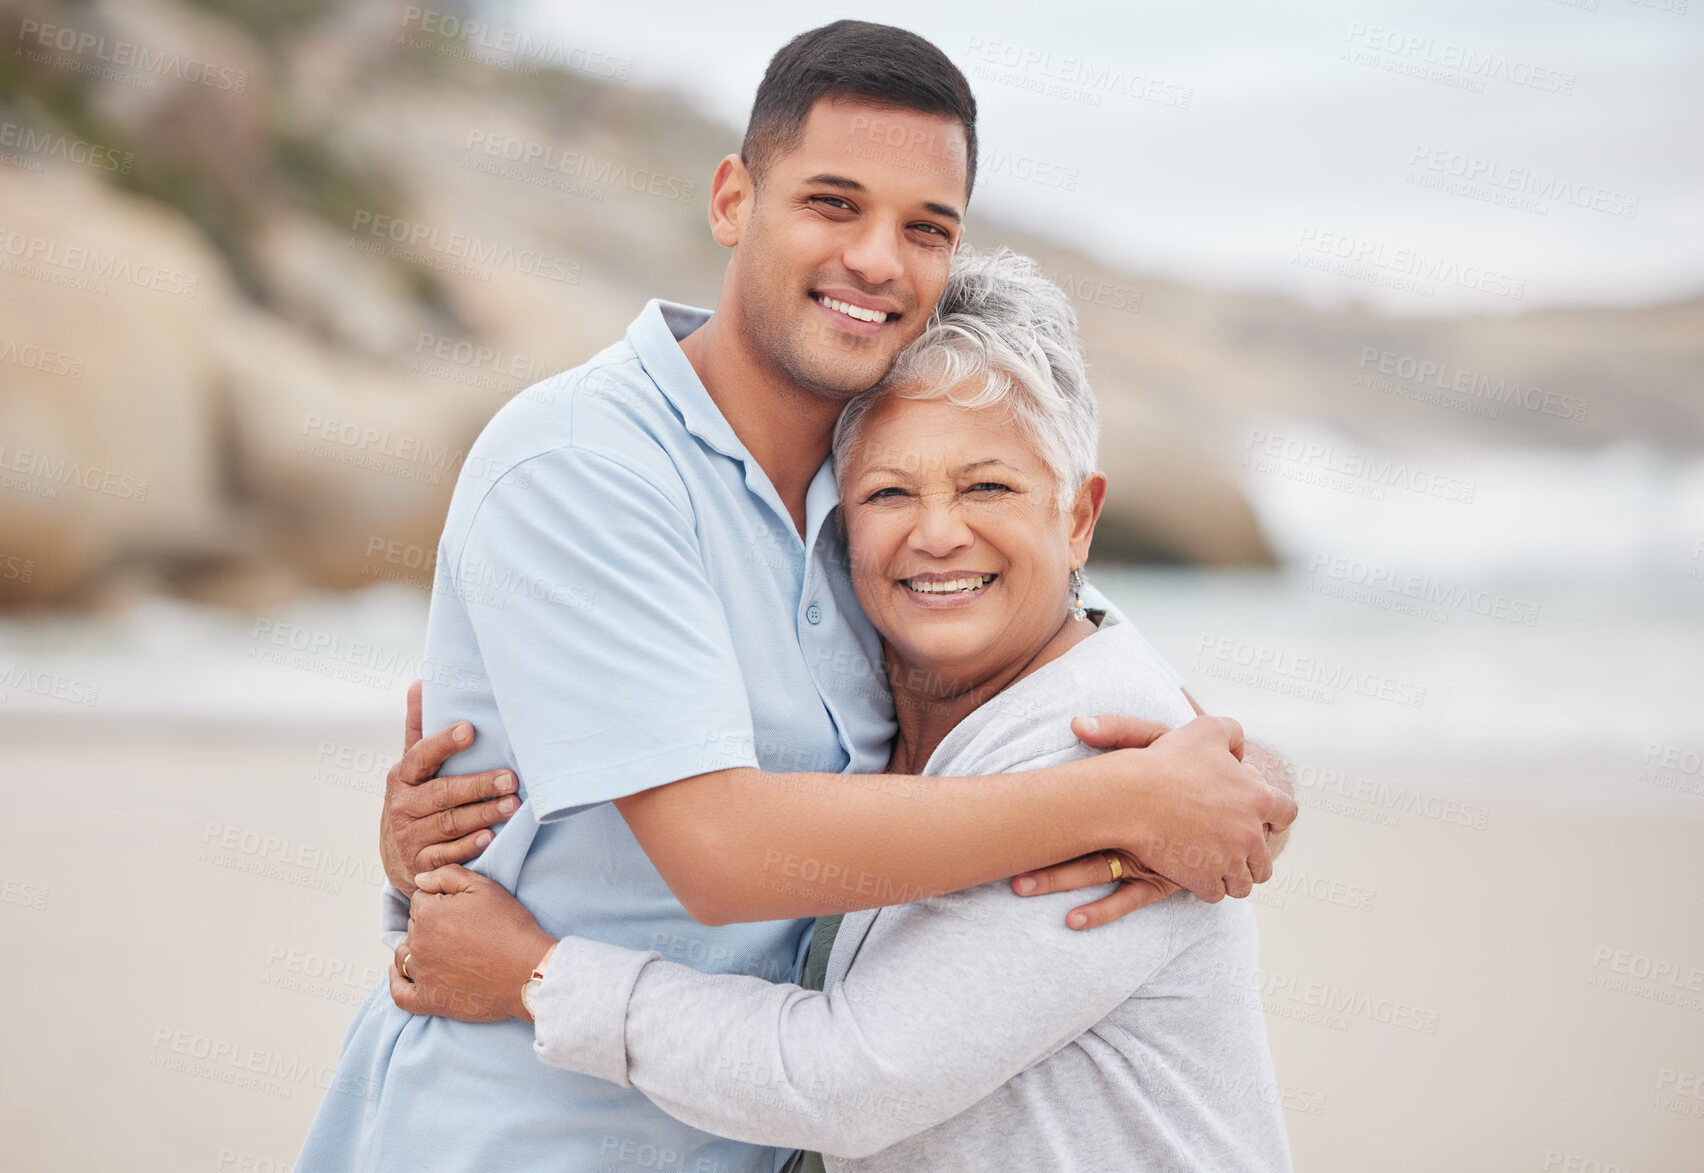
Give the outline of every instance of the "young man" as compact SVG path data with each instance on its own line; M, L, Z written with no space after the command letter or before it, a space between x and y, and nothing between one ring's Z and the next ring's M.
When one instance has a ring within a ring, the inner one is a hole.
M480 735L422 741L414 766L453 744L452 768L480 774L392 791L384 832L387 872L405 893L417 868L479 854L473 867L515 893L553 938L573 932L720 972L791 978L814 915L903 902L1114 848L1211 899L1244 894L1271 873L1265 830L1287 828L1296 807L1244 767L1236 724L1205 717L1154 742L1029 775L950 779L881 775L894 725L877 639L855 602L835 526L829 435L844 402L877 382L932 312L960 237L975 166L975 105L963 76L935 47L902 30L844 20L798 37L770 62L741 151L718 166L710 204L713 236L732 252L717 313L652 301L618 344L506 405L469 453L498 478L461 478L447 517L429 626L424 711L432 726L468 722ZM539 1064L528 1025L495 1006L481 1023L406 1013L381 985L360 1009L298 1165L301 1169L591 1169L774 1170L787 1154L703 1134L668 1117L636 1092ZM509 815L496 801L457 806L518 775L520 810L483 845L477 826ZM398 827L430 808L424 823L455 844L429 861ZM1114 867L1101 855L1054 872L1066 887L1106 882ZM1099 744L1143 744L1156 733L1104 719ZM516 999L542 953L512 958ZM407 903L396 894L388 927L405 928Z

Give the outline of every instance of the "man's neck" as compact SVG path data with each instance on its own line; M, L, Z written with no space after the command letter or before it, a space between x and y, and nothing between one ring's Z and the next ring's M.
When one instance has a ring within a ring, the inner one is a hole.
M682 350L719 410L770 480L802 537L806 531L806 496L814 476L829 453L832 432L842 404L810 395L789 383L781 374L758 363L735 335L733 328L718 314L679 342Z

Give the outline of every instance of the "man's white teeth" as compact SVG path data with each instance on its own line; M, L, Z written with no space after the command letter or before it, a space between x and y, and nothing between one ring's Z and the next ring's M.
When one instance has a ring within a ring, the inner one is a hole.
M990 574L956 580L930 581L905 580L905 584L909 589L923 593L949 593L976 590L992 581L995 575Z
M885 322L889 315L885 312L852 305L824 296L820 296L819 303L860 321L875 323Z

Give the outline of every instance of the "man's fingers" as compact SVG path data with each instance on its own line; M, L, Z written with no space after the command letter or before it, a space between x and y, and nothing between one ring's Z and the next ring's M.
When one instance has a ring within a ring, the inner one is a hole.
M1197 721L1212 720L1218 723L1226 739L1229 752L1239 761L1243 761L1246 745L1243 727L1236 719L1222 716L1196 718Z
M1254 883L1259 884L1266 883L1271 878L1274 868L1268 841L1248 857L1248 870Z
M473 728L468 722L459 722L454 725L416 741L406 749L402 759L392 768L393 780L409 785L417 785L434 777L445 760L473 742Z
M407 694L404 747L404 753L422 738L423 732L422 709L422 681L417 679L410 686Z
M1062 891L1070 891L1112 882L1111 865L1103 853L1095 853L1035 871L1015 876L1012 881L1013 891L1022 896L1033 896Z
M1167 894L1159 885L1147 880L1136 880L1120 884L1118 890L1100 899L1073 909L1067 916L1067 925L1074 929L1088 929L1108 924L1164 898Z
M435 868L417 875L415 879L417 891L428 894L455 894L472 890L478 882L478 875L461 866L452 864Z
M1245 866L1238 871L1226 877L1225 882L1226 891L1229 896L1240 899L1246 897L1252 893L1254 886L1254 880L1249 868Z
M1222 877L1217 877L1210 880L1197 883L1183 885L1197 897L1207 903L1216 903L1222 900L1226 894L1225 884Z
M491 842L493 835L491 831L483 829L451 841L435 843L421 849L415 856L414 867L419 871L433 870L452 864L462 864L478 856Z
M1299 810L1296 800L1289 794L1278 788L1268 786L1271 793L1271 802L1265 822L1274 836L1288 829L1297 817Z
M1172 729L1167 723L1116 714L1105 714L1097 716L1074 718L1071 725L1073 733L1086 744L1100 748L1144 748Z

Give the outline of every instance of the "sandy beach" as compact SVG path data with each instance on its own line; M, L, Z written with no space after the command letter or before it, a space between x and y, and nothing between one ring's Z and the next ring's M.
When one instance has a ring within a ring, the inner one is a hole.
M1235 978L1265 1004L1280 1086L1248 1092L1282 1097L1298 1170L1693 1170L1704 1142L1704 950L1700 944L1704 796L1652 782L1638 813L1616 817L1528 797L1487 799L1473 774L1447 763L1344 760L1345 778L1312 771L1302 791L1306 818L1261 903L1263 972ZM374 930L377 863L371 841L380 781L398 735L388 723L219 724L75 714L0 720L22 818L6 826L3 925L10 974L5 1016L15 1067L3 1113L13 1168L157 1171L289 1169L355 1006L387 962ZM1496 786L1501 795L1568 787L1569 776L1637 775L1626 762L1577 758L1494 767L1532 772L1531 787Z

